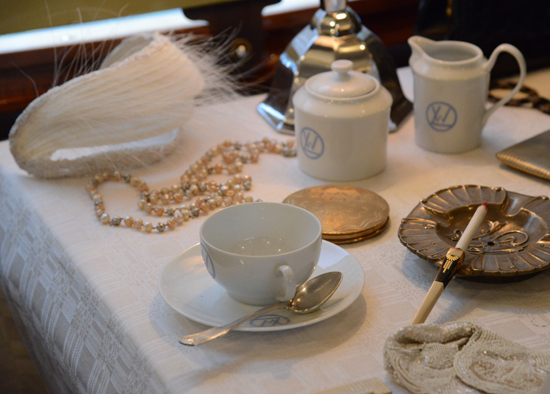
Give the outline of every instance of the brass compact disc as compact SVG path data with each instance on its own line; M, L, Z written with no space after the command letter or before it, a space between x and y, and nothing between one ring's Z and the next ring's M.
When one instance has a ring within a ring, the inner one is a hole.
M384 231L387 227L389 223L389 218L380 228L373 231L367 231L363 233L359 233L351 235L337 236L331 236L323 234L323 239L331 242L337 244L341 244L352 243L362 241L374 237Z
M357 242L378 235L387 227L389 220L389 206L383 198L374 192L358 187L343 185L324 185L304 189L292 194L284 199L283 202L303 208L311 212L320 220L322 227L323 239L336 243L346 243Z

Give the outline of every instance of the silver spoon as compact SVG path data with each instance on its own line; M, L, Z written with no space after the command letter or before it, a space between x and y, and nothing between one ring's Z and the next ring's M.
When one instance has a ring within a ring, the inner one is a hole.
M339 286L343 276L341 272L329 272L311 279L300 286L298 288L293 299L285 303L279 303L267 306L255 312L233 322L220 327L216 327L194 334L183 336L179 339L180 344L191 346L197 346L208 341L224 335L235 328L248 321L278 309L287 309L300 314L307 314L315 311L331 297Z

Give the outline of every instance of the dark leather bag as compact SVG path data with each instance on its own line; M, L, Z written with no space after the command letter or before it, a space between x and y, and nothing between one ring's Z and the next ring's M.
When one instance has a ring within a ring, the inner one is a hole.
M438 40L444 39L470 42L480 47L487 58L500 43L508 43L517 47L523 54L526 60L529 71L539 68L550 66L550 0L421 0L416 25L416 34ZM496 78L517 73L518 69L516 61L509 54L502 54L499 58L491 75Z

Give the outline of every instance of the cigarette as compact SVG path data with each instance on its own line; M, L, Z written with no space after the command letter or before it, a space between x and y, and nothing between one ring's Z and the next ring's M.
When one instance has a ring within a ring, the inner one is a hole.
M465 252L475 234L481 225L487 213L487 203L485 202L478 207L455 247L449 249L436 277L433 282L421 305L417 311L411 323L411 325L424 323L442 293L444 289L456 273L461 267L464 261L465 256Z

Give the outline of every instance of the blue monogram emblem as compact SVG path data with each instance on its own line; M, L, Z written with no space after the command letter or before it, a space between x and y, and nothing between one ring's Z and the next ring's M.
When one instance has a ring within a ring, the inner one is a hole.
M208 252L205 247L201 244L201 249L203 260L207 269L208 273L213 277L211 278L215 278L215 270L212 259L210 257Z
M449 104L444 102L433 102L427 107L426 114L426 118L430 127L436 131L440 132L444 132L449 130L453 128L457 121L457 113L455 109Z
M249 322L250 325L254 327L271 327L288 324L290 321L290 319L276 314L266 314L254 319Z
M306 127L301 130L300 135L300 145L302 150L307 157L311 159L317 159L323 155L324 151L324 143L320 135L314 130Z

